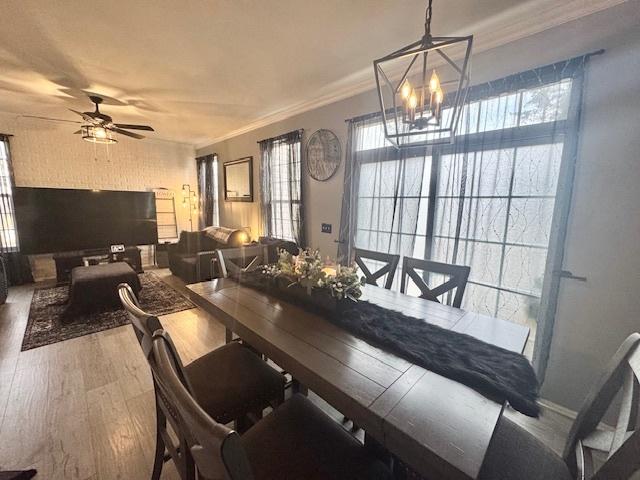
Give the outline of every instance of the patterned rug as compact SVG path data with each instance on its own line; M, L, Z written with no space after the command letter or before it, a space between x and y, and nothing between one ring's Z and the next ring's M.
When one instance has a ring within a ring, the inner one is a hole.
M22 345L22 351L90 334L128 324L129 320L126 312L122 309L107 308L85 314L79 314L62 322L62 317L65 310L68 296L68 285L37 289L33 293L28 322ZM151 272L139 274L142 287L139 300L142 309L154 315L163 315L189 309L195 308L194 304Z

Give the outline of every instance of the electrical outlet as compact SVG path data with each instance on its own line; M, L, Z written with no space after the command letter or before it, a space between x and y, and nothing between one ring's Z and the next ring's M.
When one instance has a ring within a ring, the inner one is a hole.
M332 233L332 224L322 223L321 228L321 232L324 233L328 233L328 234Z

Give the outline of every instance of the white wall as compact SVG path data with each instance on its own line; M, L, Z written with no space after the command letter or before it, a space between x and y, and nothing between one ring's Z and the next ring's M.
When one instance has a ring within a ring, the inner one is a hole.
M553 344L545 383L542 390L543 397L572 409L578 409L590 384L628 333L640 328L640 225L640 0L630 0L622 5L493 50L474 55L472 76L474 84L604 48L605 55L593 58L588 73L585 114L567 242L565 268L588 278L586 284L566 280L561 289ZM333 129L345 147L347 133L344 119L377 110L376 96L370 92L310 111L198 150L198 154L217 153L221 162L254 155L256 174L255 192L259 192L258 177L259 155L256 141L300 128L305 128L305 139L318 128ZM320 248L324 254L335 256L341 203L344 164L329 182L317 182L306 177L306 203L307 237L311 246ZM221 196L221 223L231 226L251 226L254 238L259 234L259 204L225 203ZM322 222L333 223L333 235L319 233Z
M627 335L640 329L640 26L633 32L622 32L611 39L605 55L593 59L587 79L584 119L566 247L564 268L589 279L586 283L566 280L561 285L555 330L548 373L543 393L563 405L576 406L583 398L586 388L594 379L594 374L613 353Z
M10 141L15 180L17 186L143 191L161 187L172 189L177 197L176 209L180 229L189 229L188 211L181 208L180 199L181 185L187 182L196 188L195 152L191 145L150 139L138 140L120 137L115 145L95 145L82 140L79 135L72 135L77 125L49 122L21 117L11 114L0 114L0 132L13 135ZM39 278L55 276L55 271L49 255L32 262L35 269L34 274Z

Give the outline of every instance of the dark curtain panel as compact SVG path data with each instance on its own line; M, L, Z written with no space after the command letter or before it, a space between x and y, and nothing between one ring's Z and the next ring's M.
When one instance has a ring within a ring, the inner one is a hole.
M304 212L302 174L301 143L303 130L297 130L280 136L260 141L261 160L260 171L263 233L268 236L296 242L299 246L304 247L306 243L304 228Z
M13 201L14 179L10 151L9 136L0 134L0 254L4 261L9 285L19 285L34 282L29 262L27 256L19 254L19 242L17 234Z
M532 355L539 377L543 378L552 333L566 227L569 212L579 126L584 73L589 54L475 86L470 89L454 142L430 147L410 147L398 151L385 140L381 115L376 113L350 120L340 235L339 259L344 262L351 258L353 246L372 250L471 266L471 271L462 308L526 325L532 330L527 354ZM444 279L430 276L427 280L436 284ZM442 115L449 114L446 104Z
M196 159L197 167L197 175L199 195L199 228L203 229L208 226L219 225L218 186L218 166L217 155L211 154Z

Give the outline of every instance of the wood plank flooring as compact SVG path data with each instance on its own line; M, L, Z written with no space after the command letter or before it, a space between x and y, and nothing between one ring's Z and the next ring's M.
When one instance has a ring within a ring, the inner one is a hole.
M145 479L150 477L155 441L155 408L150 374L131 327L125 326L23 352L20 349L34 286L11 287L8 302L0 308L0 470L34 468L40 471L36 479L94 480L129 479ZM214 318L197 308L160 317L162 322L172 336L185 364L224 343L224 329ZM557 451L561 451L570 423L566 418L546 411L541 420L534 421L517 414L509 414ZM164 270L159 269L154 272L179 291L184 288L181 281ZM170 461L163 471L162 479L179 479ZM319 399L314 399L333 417L340 420L341 416Z

